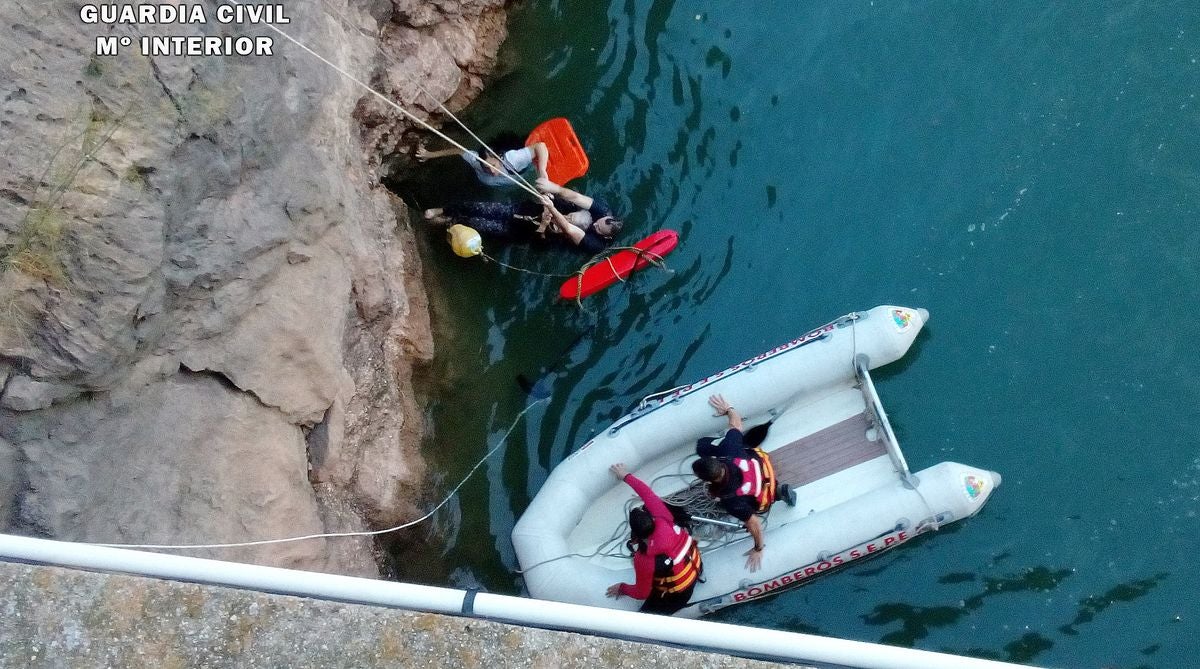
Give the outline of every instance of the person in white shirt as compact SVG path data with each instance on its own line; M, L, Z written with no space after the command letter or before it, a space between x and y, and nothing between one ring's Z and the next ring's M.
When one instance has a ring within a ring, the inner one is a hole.
M486 185L494 187L503 187L515 185L511 179L503 175L507 172L511 176L523 173L531 166L536 166L537 178L549 179L547 172L549 157L546 145L541 141L525 147L519 136L513 133L506 133L492 139L488 144L500 156L499 160L483 146L477 151L464 151L454 147L432 151L423 144L419 145L413 155L422 163L427 160L458 155L462 157L474 171L479 181Z

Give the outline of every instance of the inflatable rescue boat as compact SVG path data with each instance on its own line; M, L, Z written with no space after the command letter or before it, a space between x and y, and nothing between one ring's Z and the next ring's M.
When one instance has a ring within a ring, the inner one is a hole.
M648 397L557 466L515 526L511 535L530 595L537 598L628 610L640 608L640 600L606 598L606 587L617 582L634 582L633 567L626 547L628 511L639 503L629 487L609 474L609 466L620 461L666 501L688 507L703 560L703 580L679 616L697 617L730 605L754 600L801 584L844 565L895 548L921 534L976 514L1002 480L999 474L947 461L912 474L909 470L868 371L903 357L928 318L926 310L881 305L868 311L851 313L757 356L687 385ZM749 535L713 502L693 476L690 465L698 437L723 435L727 419L714 415L707 398L719 392L742 413L746 431L770 423L760 447L770 455L778 481L791 485L798 495L795 508L776 502L764 519L766 547L759 572L747 571L744 554L752 545Z

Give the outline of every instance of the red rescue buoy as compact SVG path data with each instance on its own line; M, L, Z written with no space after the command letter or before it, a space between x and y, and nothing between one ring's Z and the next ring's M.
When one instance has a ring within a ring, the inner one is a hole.
M559 117L548 120L534 128L526 140L526 147L540 141L545 143L549 154L548 176L552 182L561 185L586 173L589 166L589 160L568 119Z
M678 241L678 233L672 230L663 230L652 233L633 246L640 251L624 249L605 259L591 265L579 276L574 276L565 281L560 288L560 298L570 300L574 300L589 296L629 276L632 272L642 269L659 260L676 248Z

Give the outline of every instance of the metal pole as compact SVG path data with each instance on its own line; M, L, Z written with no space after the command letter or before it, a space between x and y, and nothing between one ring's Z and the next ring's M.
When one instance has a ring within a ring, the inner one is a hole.
M393 582L129 550L0 534L0 558L59 566L111 572L347 602L456 615L470 615L521 625L580 632L642 641L677 644L698 649L810 664L831 664L864 669L1013 669L1022 665L796 633L606 609L564 603Z
M718 526L731 529L741 529L742 525L739 523L692 515L690 519L696 522Z
M912 480L910 471L889 421L869 372L869 360L866 355L859 353L855 359L855 369L867 402L868 406L878 419L878 428L882 433L888 453L902 478L914 488L916 483Z

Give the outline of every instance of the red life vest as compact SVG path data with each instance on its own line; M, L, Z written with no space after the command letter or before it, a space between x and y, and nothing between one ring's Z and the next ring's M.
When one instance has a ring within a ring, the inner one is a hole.
M702 566L699 549L692 537L677 524L673 528L677 540L671 550L656 556L656 569L652 584L652 592L661 596L678 592L692 586L699 578Z
M741 471L742 482L735 494L739 496L749 496L755 499L757 506L756 513L765 513L775 500L775 477L773 467L767 454L756 447L753 451L756 457L744 458L733 458L730 463Z

